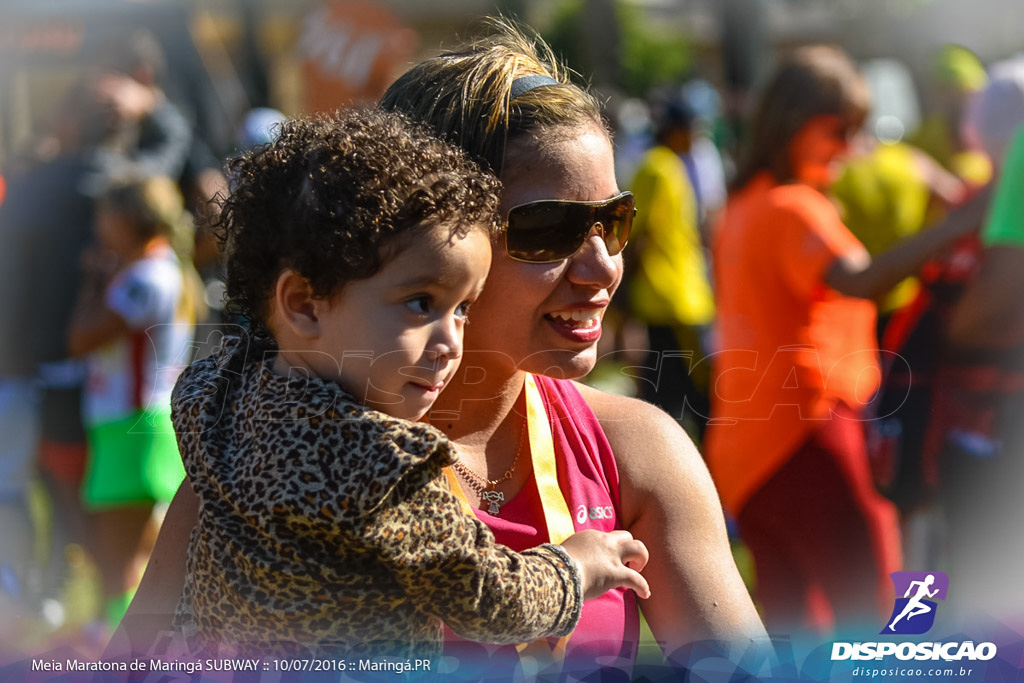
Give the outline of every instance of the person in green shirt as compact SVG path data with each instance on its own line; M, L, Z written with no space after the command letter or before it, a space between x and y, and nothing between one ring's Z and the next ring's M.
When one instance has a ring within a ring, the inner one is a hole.
M965 604L997 615L1019 615L1024 602L1024 593L1018 589L1012 567L1018 566L1024 516L1019 486L1024 474L1024 433L1021 418L1024 410L1024 228L1024 59L1016 59L1016 65L992 66L992 78L974 118L977 135L988 151L997 171L995 192L980 234L983 250L978 270L952 313L946 335L946 355L955 366L945 414L951 415L937 459L940 494L947 528L950 566Z

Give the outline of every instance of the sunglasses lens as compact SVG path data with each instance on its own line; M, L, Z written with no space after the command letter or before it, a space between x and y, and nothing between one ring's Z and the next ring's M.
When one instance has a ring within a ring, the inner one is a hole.
M604 227L603 237L608 253L613 256L619 253L624 247L628 239L635 212L634 196L630 193L625 193L610 203L602 211L598 211L599 217Z
M580 202L545 200L530 203L513 208L509 213L506 234L506 246L509 256L520 261L540 263L557 261L571 256L580 248L595 225L600 224L600 229L609 254L614 256L620 252L626 243L634 214L634 202L632 193L624 193L606 202Z
M506 236L506 244L509 255L520 260L532 262L544 262L557 261L575 252L573 244L578 237L571 228L573 224L571 217L573 207L565 202L543 201L521 206L510 211Z

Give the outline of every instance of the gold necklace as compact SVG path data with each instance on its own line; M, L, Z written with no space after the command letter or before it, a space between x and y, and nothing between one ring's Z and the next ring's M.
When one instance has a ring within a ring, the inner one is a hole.
M503 492L495 490L499 484L511 478L520 457L527 430L527 423L524 417L523 426L518 443L515 457L510 467L497 479L487 479L473 472L459 460L455 461L452 466L462 477L466 484L480 496L481 500L489 503L488 513L495 516L499 513L500 507L505 502Z

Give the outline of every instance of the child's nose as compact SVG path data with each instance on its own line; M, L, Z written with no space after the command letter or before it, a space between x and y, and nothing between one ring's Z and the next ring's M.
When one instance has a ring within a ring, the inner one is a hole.
M439 320L434 328L428 350L432 360L439 361L452 360L460 357L462 352L463 333L461 320L452 314Z

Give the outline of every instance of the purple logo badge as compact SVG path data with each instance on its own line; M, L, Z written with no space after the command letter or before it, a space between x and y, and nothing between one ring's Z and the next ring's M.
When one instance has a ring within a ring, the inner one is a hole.
M893 612L881 634L923 634L933 626L937 608L936 600L945 600L949 584L949 578L944 572L938 571L919 572L915 571L897 571L890 575L894 585L896 596Z

